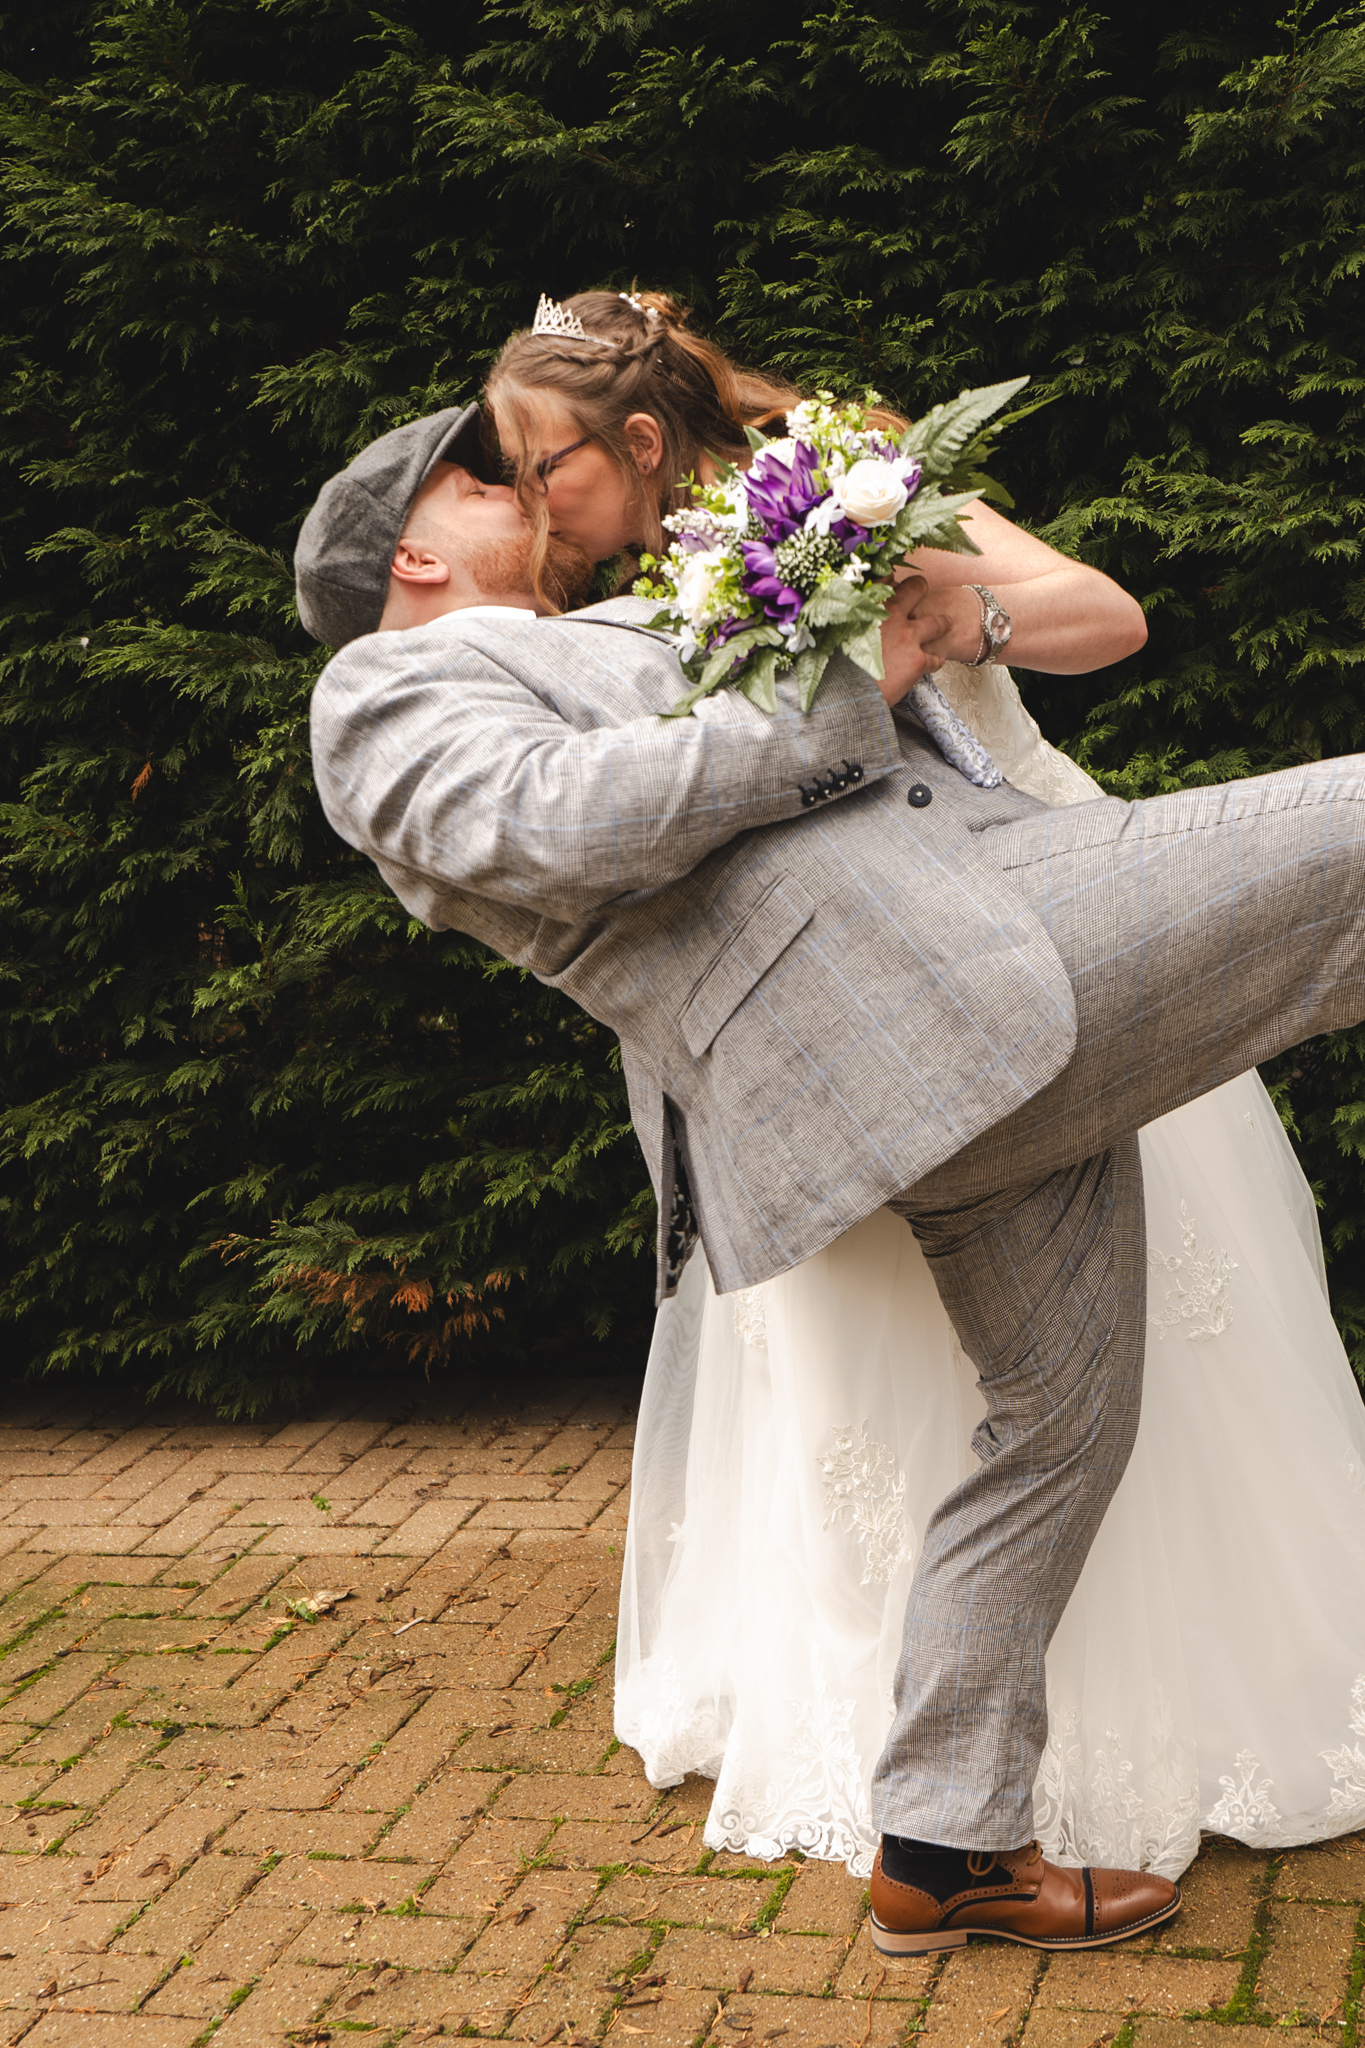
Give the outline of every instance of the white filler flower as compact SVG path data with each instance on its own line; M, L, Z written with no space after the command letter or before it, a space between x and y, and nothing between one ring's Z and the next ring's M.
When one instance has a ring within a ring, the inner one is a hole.
M892 523L907 503L909 491L897 467L880 458L866 457L855 462L843 477L836 480L835 491L844 512L859 525L869 527Z

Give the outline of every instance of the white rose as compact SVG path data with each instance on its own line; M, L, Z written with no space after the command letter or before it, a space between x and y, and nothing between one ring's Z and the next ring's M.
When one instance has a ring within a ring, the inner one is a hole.
M906 504L910 493L894 465L882 459L867 457L856 461L837 483L837 495L844 511L857 524L870 527L892 522Z
M725 568L725 557L719 550L692 555L677 581L677 607L695 628L704 625L714 602L714 594Z

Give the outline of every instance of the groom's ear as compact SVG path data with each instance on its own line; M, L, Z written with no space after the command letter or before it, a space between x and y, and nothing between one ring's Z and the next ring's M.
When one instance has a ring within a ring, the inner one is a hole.
M446 561L418 540L405 536L398 541L391 565L391 575L401 583L413 585L440 585L450 582L451 570Z

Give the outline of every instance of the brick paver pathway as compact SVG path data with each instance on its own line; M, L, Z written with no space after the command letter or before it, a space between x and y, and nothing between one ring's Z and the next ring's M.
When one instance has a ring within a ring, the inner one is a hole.
M760 1867L702 1850L705 1782L657 1795L612 1737L610 1664L630 1450L632 1388L571 1387L511 1415L348 1408L279 1426L12 1406L0 1420L0 1573L5 1787L0 1819L0 2042L35 2048L280 2048L362 2036L380 2046L462 2033L544 2048L691 2048L891 2048L922 2032L929 2048L1266 2047L1267 2026L1355 2048L1365 1840L1269 1857L1213 1842L1190 1873L1185 1911L1155 1942L1051 1960L986 1942L942 1960L884 1967L868 1944L863 1891L840 1867L794 1859Z

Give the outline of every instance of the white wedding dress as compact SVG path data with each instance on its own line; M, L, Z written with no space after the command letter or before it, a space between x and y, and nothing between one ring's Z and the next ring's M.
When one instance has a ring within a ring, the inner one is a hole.
M1150 1270L1144 1407L1136 1448L1048 1655L1050 1739L1034 1792L1037 1834L1054 1861L1145 1867L1174 1878L1194 1856L1201 1827L1261 1848L1310 1841L1365 1826L1365 1410L1329 1314L1313 1199L1264 1087L1254 1073L1234 1081L1143 1131ZM657 1320L639 1421L617 1655L616 1730L660 1787L697 1772L717 1780L705 1843L764 1859L795 1847L867 1875L875 1849L869 1781L889 1725L903 1610L922 1532L937 1501L972 1467L969 1436L984 1407L911 1230L883 1209L796 1269L741 1294L717 1297L699 1252ZM1095 785L1042 739L1005 670L946 668L936 680L1015 784L1058 804L1095 795Z

